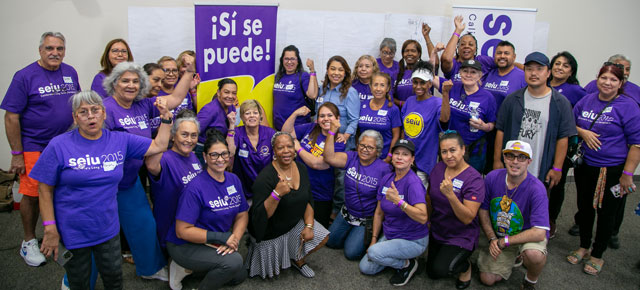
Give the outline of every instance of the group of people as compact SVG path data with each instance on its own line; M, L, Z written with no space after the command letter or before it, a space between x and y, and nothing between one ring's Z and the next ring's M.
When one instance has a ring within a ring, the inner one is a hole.
M577 62L569 52L561 52L551 59L539 52L530 53L522 64L515 62L515 46L506 40L496 45L493 57L476 55L478 43L471 33L462 35L465 27L461 17L454 18L455 31L446 45L432 43L427 23L421 27L430 59L422 61L422 47L415 39L403 42L400 62L395 62L396 42L388 37L380 43L380 59L366 54L357 59L353 72L344 57L334 56L327 61L325 78L319 84L313 59L304 63L294 45L284 47L275 77L272 128L259 101L250 99L238 104L238 85L231 79L218 80L218 90L211 102L197 109L198 78L192 50L142 66L133 62L133 55L125 39L114 39L107 44L100 62L103 68L95 77L90 91L81 91L76 70L62 62L66 49L64 35L48 31L40 37L40 59L16 73L0 107L5 110L5 125L12 155L11 171L20 174L21 213L25 234L20 253L29 266L39 266L51 255L67 270L62 287L92 289L99 271L105 289L122 289L122 247L130 249L138 277L168 281L171 289L182 289L181 280L192 272L205 272L199 289L210 289L240 283L247 277L273 278L291 266L310 279L316 274L304 258L324 246L341 249L348 260L359 260L360 272L372 276L389 267L397 270L389 282L397 287L407 284L418 268L419 257L426 252L426 273L433 279L453 277L457 289L471 285L471 254L477 249L481 283L491 285L510 276L514 263L521 261L528 269L521 288L533 290L546 262L547 244L555 235L556 221L564 199L564 185L569 167L574 167L578 197L573 232L580 235L579 248L566 256L570 264L584 263L584 272L595 276L602 270L604 250L617 236L627 195L635 191L632 176L640 160L640 88L627 80L631 61L616 54L599 70L597 79L582 89L576 79ZM40 247L34 234L39 215L46 230ZM489 248L477 248L481 231L489 241ZM246 238L248 255L243 258L237 251ZM152 206L148 202L144 185L149 184ZM64 259L65 246L74 257ZM591 235L597 214L596 233Z

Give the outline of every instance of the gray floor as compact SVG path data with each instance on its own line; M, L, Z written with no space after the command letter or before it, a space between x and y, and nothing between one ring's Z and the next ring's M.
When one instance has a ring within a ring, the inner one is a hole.
M635 267L640 258L640 253L636 247L640 238L640 218L634 214L634 209L640 199L638 194L631 195L627 202L625 221L620 235L622 248L618 250L609 250L604 254L605 264L599 278L583 274L581 266L567 264L565 260L566 253L579 247L579 239L568 235L567 230L571 226L575 209L575 185L569 182L563 211L560 215L558 236L550 242L548 261L539 283L539 289L637 289L640 284L640 270ZM284 270L278 279L264 280L257 278L248 279L242 284L228 289L342 289L387 289L394 288L387 282L393 273L390 269L372 277L365 276L359 273L357 263L348 261L342 255L341 251L325 248L308 258L308 263L316 273L316 277L312 279L303 278L295 269ZM59 289L64 270L53 261L36 268L27 266L18 254L22 233L19 212L0 213L0 289ZM454 279L432 280L426 277L422 260L418 274L403 288L412 289L454 289ZM133 265L124 264L125 289L169 289L168 283L159 281L147 281L135 276ZM500 283L492 288L497 289L518 289L526 270L521 267L516 269L509 281ZM185 289L197 288L198 277L185 277ZM491 289L481 285L474 269L472 285L467 289ZM38 227L38 237L42 238L42 226ZM481 247L486 246L486 239L481 239ZM96 289L103 289L100 280ZM246 255L246 249L242 248L241 252Z

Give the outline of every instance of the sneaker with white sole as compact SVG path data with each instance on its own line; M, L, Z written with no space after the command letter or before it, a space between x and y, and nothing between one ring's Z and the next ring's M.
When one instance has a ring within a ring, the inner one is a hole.
M27 265L35 267L39 266L47 261L46 260L45 256L41 253L39 247L38 242L35 238L28 241L27 242L23 241L20 251L19 251L21 256L25 261Z
M159 271L154 274L150 276L141 276L142 278L151 280L154 279L160 280L163 281L169 281L168 276L168 271L166 266L162 268Z
M184 278L192 273L192 271L185 268L181 266L174 261L172 260L169 267L169 284L171 289L174 290L181 290L182 288L182 284L181 282Z
M400 269L396 270L396 273L391 277L390 282L392 285L397 286L403 286L407 284L414 274L418 268L418 262L416 258L409 260L409 264L407 267Z
M62 281L61 286L61 290L70 290L69 286L66 284L65 283L64 275Z

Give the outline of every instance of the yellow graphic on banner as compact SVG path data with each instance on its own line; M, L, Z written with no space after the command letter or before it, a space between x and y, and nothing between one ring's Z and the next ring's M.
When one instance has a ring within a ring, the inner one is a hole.
M404 117L403 124L404 130L406 135L412 138L415 138L421 134L424 128L424 119L419 113L413 112Z
M244 100L251 99L256 99L262 106L266 114L266 117L270 125L273 126L272 118L273 114L273 96L274 74L271 74L255 85L253 77L244 75L240 76L226 77L234 80L237 84L238 107ZM210 80L199 84L197 94L197 105L198 111L205 105L209 103L214 97L218 88L218 82L224 78Z

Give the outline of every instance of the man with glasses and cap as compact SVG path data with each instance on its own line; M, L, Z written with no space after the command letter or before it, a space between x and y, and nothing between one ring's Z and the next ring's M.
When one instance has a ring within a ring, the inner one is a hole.
M479 212L480 225L489 241L488 249L480 252L478 263L482 283L489 286L510 276L516 257L520 255L527 270L521 289L535 289L538 278L541 273L546 262L549 225L548 210L548 200L545 187L536 177L528 172L528 168L533 162L535 155L529 143L519 140L508 141L505 149L500 151L503 155L506 168L494 170L485 177L485 197Z

